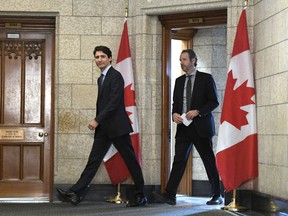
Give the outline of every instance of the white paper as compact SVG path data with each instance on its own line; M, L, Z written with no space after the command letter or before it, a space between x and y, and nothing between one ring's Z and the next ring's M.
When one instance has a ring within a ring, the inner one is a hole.
M190 119L189 121L186 117L186 113L183 113L181 116L183 120L183 124L186 126L189 126L191 124L192 120Z

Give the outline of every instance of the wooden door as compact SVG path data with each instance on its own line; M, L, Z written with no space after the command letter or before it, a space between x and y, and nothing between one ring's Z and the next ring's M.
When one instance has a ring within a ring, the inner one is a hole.
M30 27L27 29L19 27L14 29L10 22L8 27L0 28L0 127L0 200L28 200L49 201L52 197L53 171L53 74L54 63L53 59L54 45L54 30L36 30Z

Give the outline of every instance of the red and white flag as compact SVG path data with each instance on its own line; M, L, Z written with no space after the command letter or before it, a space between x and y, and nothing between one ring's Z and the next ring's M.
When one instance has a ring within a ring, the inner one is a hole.
M216 161L218 170L225 188L227 192L236 188L246 181L254 178L258 176L258 149L257 138L255 92L253 73L252 62L249 45L246 17L246 10L244 7L238 25L231 58L228 73L219 130L216 154Z
M118 56L115 68L122 74L125 83L124 86L125 89L124 96L126 111L130 119L133 129L133 133L130 134L135 153L139 163L141 164L141 159L140 144L138 123L135 96L134 81L132 65L129 40L128 33L127 20L125 17L121 40L118 52ZM116 184L120 183L125 180L131 175L122 157L113 145L112 145L107 153L104 158L104 163L109 175L112 184Z

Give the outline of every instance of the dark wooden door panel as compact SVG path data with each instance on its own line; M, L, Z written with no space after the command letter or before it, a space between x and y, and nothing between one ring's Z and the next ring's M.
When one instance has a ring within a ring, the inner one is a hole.
M3 87L4 85L3 92L3 99L4 109L0 111L2 112L4 117L4 121L3 123L11 124L20 123L20 113L21 105L20 107L21 101L20 95L21 89L21 58L19 58L15 59L15 55L13 59L11 55L8 56L4 54L4 59L3 63L4 67L3 76L4 80ZM2 47L3 47L7 44L2 41ZM4 49L4 53L8 51Z
M3 123L7 125L24 124L41 124L41 114L43 114L43 103L44 97L45 84L43 79L45 72L45 68L41 59L45 60L45 56L42 58L42 47L45 47L45 40L36 40L32 41L28 40L17 41L11 40L5 40L1 42L4 49L4 59L3 63L4 69L3 74L4 86L2 95L4 108L1 110L3 114Z
M38 180L43 182L43 164L42 160L43 156L43 144L37 144L32 144L2 144L1 153L3 158L2 167L3 168L2 173L0 180L3 181L25 181Z

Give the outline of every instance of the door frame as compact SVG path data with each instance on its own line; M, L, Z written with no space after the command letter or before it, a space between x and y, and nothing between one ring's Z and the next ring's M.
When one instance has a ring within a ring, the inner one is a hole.
M227 9L221 9L221 10L194 12L179 14L162 15L158 17L162 25L162 58L161 62L162 96L161 100L162 104L161 123L161 181L160 179L161 187L161 191L164 192L168 180L171 168L171 159L170 155L171 149L170 121L171 117L170 109L171 99L170 91L171 85L171 40L173 37L172 30L178 30L179 37L181 34L181 30L190 29L205 26L211 26L227 24ZM184 187L186 187L186 191L190 191L192 194L192 159L190 159L187 165L187 169L190 169L183 178L186 178L186 183ZM188 39L185 35L184 38Z

